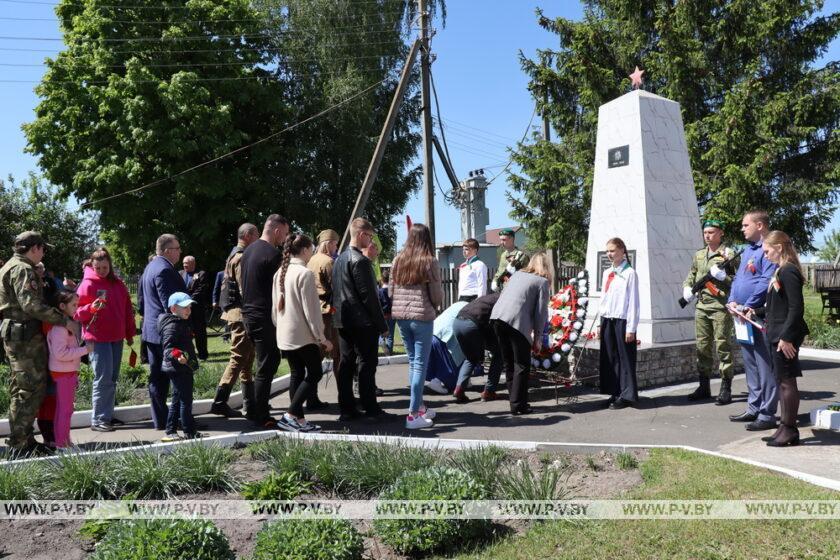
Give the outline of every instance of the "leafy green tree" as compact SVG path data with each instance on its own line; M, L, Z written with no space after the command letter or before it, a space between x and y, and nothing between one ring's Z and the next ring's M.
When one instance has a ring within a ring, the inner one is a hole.
M59 195L57 187L46 184L38 175L31 174L19 184L10 176L6 182L0 180L0 245L3 249L2 259L10 257L14 239L22 231L33 230L40 231L47 241L56 247L48 250L44 258L46 268L55 272L58 277L66 276L77 279L81 277L81 264L95 246L97 239L97 228L94 214L71 208Z
M201 267L220 266L235 238L236 227L245 220L260 224L268 213L280 212L310 234L325 226L343 230L388 107L404 57L415 3L408 0L357 2L350 0L232 0L222 3L205 0L178 0L164 4L151 0L62 0L57 9L67 48L54 59L37 91L42 98L35 121L24 126L30 152L38 156L47 179L99 212L105 240L114 246L119 262L134 271L142 267L160 232L178 233L186 252L197 256ZM418 186L417 170L409 164L418 143L416 87L412 89L410 102L404 105L367 212L389 239L394 239L390 219ZM321 118L317 118L205 167L184 171L277 133L373 85L373 90ZM122 196L127 191L175 175L155 186Z
M840 64L833 62L818 68L813 65L840 31L840 14L816 16L824 3L817 0L702 0L674 2L661 0L587 0L582 22L549 18L537 10L539 25L558 36L559 48L541 50L535 59L520 57L540 113L546 114L558 136L555 147L541 146L542 139L518 146L515 158L523 172L510 178L515 200L513 216L523 221L533 237L545 239L545 245L559 247L571 258L582 260L586 240L599 106L631 90L627 74L637 65L645 70L645 89L680 103L701 215L722 219L731 238L738 239L741 214L752 208L766 208L771 214L773 226L790 234L801 251L813 250L813 234L827 224L834 211L840 177Z
M825 237L823 246L818 250L817 255L820 260L833 264L840 254L840 231L836 230L832 230L830 234Z

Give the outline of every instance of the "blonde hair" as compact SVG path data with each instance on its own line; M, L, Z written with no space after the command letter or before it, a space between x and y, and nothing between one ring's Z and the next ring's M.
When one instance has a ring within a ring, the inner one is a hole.
M528 264L521 271L541 276L551 282L553 277L553 271L547 255L543 250L532 255Z
M802 274L802 270L798 255L791 239L786 233L778 230L771 231L764 239L763 243L767 245L779 246L781 249L779 268L787 264L793 264Z
M369 232L373 232L373 226L367 219L359 217L361 218L356 218L352 221L350 226L351 236L356 237L358 236L360 232L366 231Z

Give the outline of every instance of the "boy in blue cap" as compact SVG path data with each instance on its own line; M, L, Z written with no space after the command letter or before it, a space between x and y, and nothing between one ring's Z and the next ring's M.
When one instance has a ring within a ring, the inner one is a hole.
M166 433L161 441L167 442L181 439L177 431L179 419L184 433L184 437L188 439L203 437L196 429L192 413L193 391L193 375L198 366L190 323L191 305L195 303L187 293L175 292L168 299L169 313L162 313L157 320L163 351L163 361L161 370L169 376L173 389L172 397L166 425Z

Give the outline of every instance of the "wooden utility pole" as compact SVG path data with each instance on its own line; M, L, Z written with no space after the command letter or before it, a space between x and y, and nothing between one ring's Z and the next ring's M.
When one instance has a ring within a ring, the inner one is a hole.
M559 269L559 260L554 248L547 247L546 252L552 271L552 291L555 292L559 289L559 281L558 277ZM545 141L550 143L551 139L550 123L547 110L548 104L548 93L546 89L543 95L543 101L544 105L543 112L543 136Z
M430 229L433 248L435 244L434 185L433 151L430 88L430 53L429 16L427 9L426 0L418 0L418 5L421 28L420 38L421 44L421 89L423 144L423 180L425 196L425 214L426 224Z
M340 247L343 251L350 239L350 223L362 214L368 200L373 184L376 179L380 165L384 155L385 148L392 133L409 81L409 77L420 46L420 40L416 39L413 43L405 63L402 73L380 136L377 143L374 153L348 223Z

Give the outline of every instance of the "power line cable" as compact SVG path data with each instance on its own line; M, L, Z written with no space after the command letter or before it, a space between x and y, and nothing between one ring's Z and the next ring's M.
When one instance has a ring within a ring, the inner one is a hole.
M116 54L129 54L134 53L139 54L160 52L165 54L182 53L206 53L229 52L256 51L282 51L286 47L236 47L232 48L206 49L180 49L160 51L155 51L148 49L115 50L110 52ZM0 47L0 51L25 52L61 53L65 51L54 49L39 49ZM382 42L366 42L365 46L380 45L392 45L394 41L386 41ZM327 48L343 47L347 45L330 44L318 45ZM73 47L83 46L78 44L67 45ZM97 45L94 43L85 43Z
M274 73L270 72L260 76L217 77L207 78L185 78L190 82L217 82L236 81L259 80L271 80L276 77ZM290 76L294 78L313 77L343 77L355 74L366 75L386 73L396 70L392 69L390 70L380 70L358 71L350 73L315 73L305 74L291 73ZM110 82L106 79L94 79L90 80L82 79L80 80L59 80L47 82L51 85L63 84L88 85L106 85ZM133 80L130 82L136 84L151 83L159 83L163 81L167 81L175 77L175 74L168 76L155 79L147 79ZM44 82L41 80L30 80L0 79L0 83L16 83L39 84ZM125 75L112 73L107 77L114 76L125 79Z
M451 134L465 141L469 140L481 144L494 148L501 148L505 149L515 142L515 140L508 143L499 142L494 140L490 140L485 137L467 133L451 128L447 125L445 125L448 134Z
M63 6L87 9L91 8L96 9L113 9L154 10L192 10L197 8L192 6L151 6L129 5L116 5L112 4L108 5L88 6L82 4L74 5L66 1ZM49 6L55 8L60 5L56 3L34 0L0 0L0 2L16 4ZM380 0L354 0L354 4L360 5L365 4L380 4Z
M452 124L459 125L466 128L475 130L482 133L492 135L507 141L510 141L511 139L504 136L498 134L498 133L483 129L464 123L447 118L448 119L444 119L446 124Z
M167 177L124 192L81 204L82 208L138 192L161 184L196 170L227 158L238 153L249 149L255 146L301 126L341 107L369 92L386 81L382 80L371 85L350 97L335 104L317 113L266 137L217 157L199 164Z
M186 40L246 39L271 38L280 36L287 37L296 37L311 36L311 33L302 31L278 31L276 32L244 33L223 35L209 34L194 36L148 37L118 38L90 37L85 40L75 40L69 44L98 43L165 42L172 42ZM0 40L32 41L65 42L66 37L43 37L9 36L2 35ZM330 36L378 35L395 33L397 30L388 30L384 31L362 31L339 33L330 33Z
M525 141L533 123L537 110L536 103L528 124L523 134L521 140L517 143L520 144ZM511 156L506 166L499 173L489 180L486 186L488 186L494 182L498 177L507 172L510 166L513 162L513 157Z

